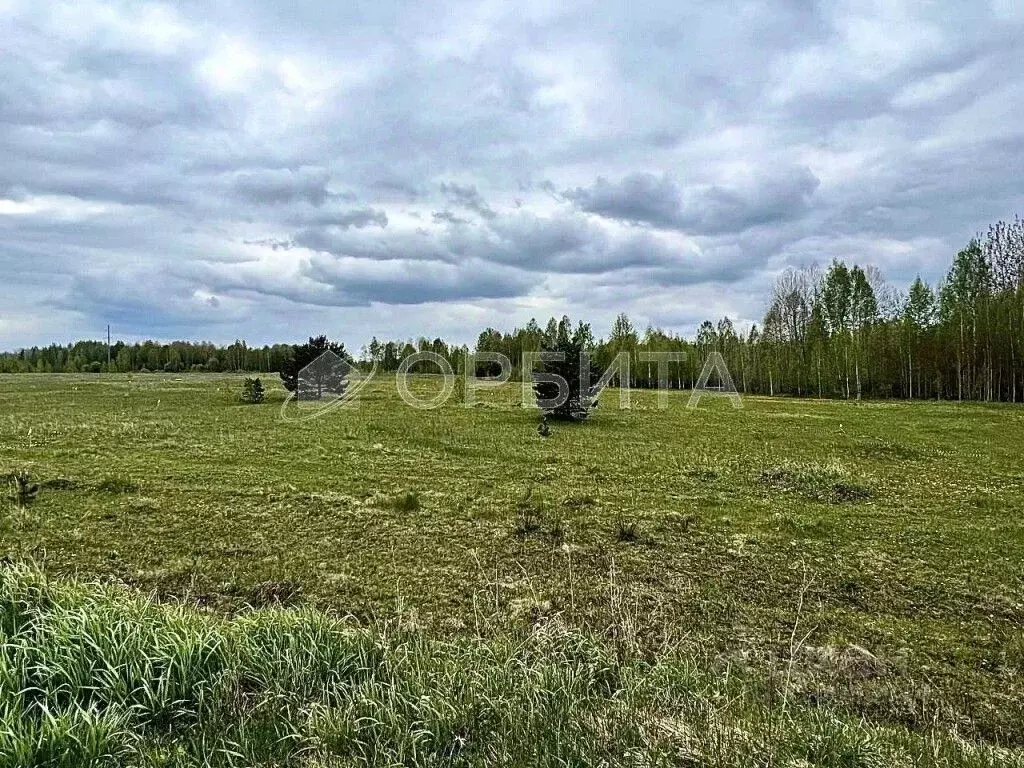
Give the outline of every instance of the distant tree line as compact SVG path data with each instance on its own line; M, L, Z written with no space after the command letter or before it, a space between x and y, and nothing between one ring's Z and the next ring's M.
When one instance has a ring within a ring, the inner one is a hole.
M44 372L143 372L230 371L275 372L280 370L293 351L293 345L282 344L260 347L250 347L242 340L226 346L219 346L211 343L177 341L164 344L153 341L131 344L118 341L111 346L109 360L107 344L102 341L80 341L73 344L26 348L16 352L0 354L0 373Z
M651 326L640 332L625 314L618 315L606 338L595 338L590 325L579 322L572 333L603 371L623 352L630 360L628 383L637 388L658 386L658 365L643 358L649 352L683 353L686 359L670 363L660 372L668 387L683 389L694 385L710 352L720 351L741 393L856 398L928 398L1024 402L1024 221L1017 217L1011 222L998 222L958 252L944 280L932 287L918 277L904 292L891 287L876 268L836 261L826 268L789 269L774 282L762 323L738 330L729 318L703 322L692 339ZM55 345L0 355L0 372L161 371L228 371L281 372L293 365L301 346L281 344L252 349L240 340L224 348L202 342L114 344L109 366L104 342L86 341L67 346ZM418 351L432 351L446 358L455 372L462 374L473 351L505 354L513 365L512 379L521 380L523 354L550 348L569 320L551 318L543 327L534 320L507 333L490 327L480 333L473 348L424 337L414 340L371 340L362 350L356 365L385 372L397 371L403 359ZM497 374L496 363L479 363L478 375ZM437 372L435 364L421 361L411 371ZM624 370L611 383L626 383Z

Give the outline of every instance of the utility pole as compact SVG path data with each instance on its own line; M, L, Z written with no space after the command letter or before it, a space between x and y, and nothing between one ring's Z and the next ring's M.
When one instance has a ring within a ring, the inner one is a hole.
M107 369L110 373L111 361L111 345L110 326L108 323L107 328Z

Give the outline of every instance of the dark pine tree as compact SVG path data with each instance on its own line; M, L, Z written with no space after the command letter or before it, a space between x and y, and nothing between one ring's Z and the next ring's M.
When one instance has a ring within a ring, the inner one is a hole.
M569 391L566 400L556 405L545 406L543 401L554 402L559 396L559 383L534 376L534 391L547 419L581 421L586 420L597 403L598 392L594 388L600 377L600 372L590 359L589 348L592 343L592 335L589 326L581 323L572 331L568 317L563 317L556 327L551 329L542 344L542 351L562 354L564 359L542 361L542 372L559 376L567 382Z
M332 352L347 364L351 364L351 359L342 343L331 342L324 334L316 337L310 337L307 344L293 346L292 353L284 363L280 372L282 383L288 391L295 392L299 387L300 372L328 351ZM344 377L348 370L347 366L319 366L324 369L315 371L321 391L333 391Z

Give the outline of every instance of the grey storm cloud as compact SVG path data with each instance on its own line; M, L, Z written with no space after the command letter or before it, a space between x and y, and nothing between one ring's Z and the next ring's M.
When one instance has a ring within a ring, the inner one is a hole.
M617 183L613 183L600 176L590 188L578 188L566 192L565 196L583 210L604 216L659 226L677 226L681 216L681 194L676 184L664 176L658 177L648 173L636 173L627 176Z
M453 183L442 183L440 187L441 192L452 203L474 212L487 219L493 218L496 214L485 201L475 185L461 185Z
M630 174L615 184L601 177L589 188L569 190L564 195L582 210L606 217L661 227L676 228L703 235L740 232L751 227L781 222L795 217L806 211L819 181L807 167L796 167L772 174L762 174L737 186L705 185L681 190L669 177L644 173Z
M318 213L305 220L308 225L316 227L333 227L345 230L353 227L359 229L366 227L386 228L388 224L388 217L384 210L367 207Z
M353 263L349 260L325 255L313 256L304 273L321 285L329 285L332 289L333 303L339 305L366 305L380 301L381 286L386 286L389 300L397 304L419 304L449 300L509 298L519 295L529 288L530 280L528 276L484 262L473 262L457 265L447 262L432 261L402 262L371 262Z
M714 4L588 0L578 7L451 2L349 4L314 1L284 8L265 3L82 0L0 1L0 68L0 241L0 348L74 338L113 323L126 336L164 335L268 341L333 327L354 347L367 335L445 334L470 342L478 326L503 326L562 311L589 318L600 329L620 311L685 332L706 312L726 313L739 323L759 321L772 279L787 267L840 258L879 265L892 280L940 279L957 249L992 221L1024 212L1024 123L1024 7L1016 0L957 3L737 0Z
M303 201L318 207L324 203L328 196L327 184L330 176L324 171L293 171L289 169L281 169L239 173L235 180L234 189L242 199L258 204L273 205L298 201Z

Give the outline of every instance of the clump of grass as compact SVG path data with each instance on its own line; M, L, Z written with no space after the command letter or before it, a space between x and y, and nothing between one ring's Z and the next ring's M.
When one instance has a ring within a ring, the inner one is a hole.
M785 513L776 513L772 515L772 519L780 524L780 528L784 528L792 533L804 536L818 536L827 532L830 528L829 522L825 518L819 517L807 517Z
M10 493L12 499L18 507L25 507L35 500L38 494L39 488L39 484L34 482L27 470L16 470L9 475Z
M544 516L542 507L533 498L533 487L531 484L527 489L522 499L517 502L515 522L513 526L513 534L519 538L526 538L540 531L542 527Z
M421 508L421 502L418 494L412 490L403 494L400 494L390 499L388 503L389 507L396 511L401 512L409 513L417 511Z
M858 447L860 454L867 458L906 461L916 460L922 458L922 452L917 448L897 441L884 439L873 439Z
M147 514L158 511L160 507L158 502L155 498L141 497L129 500L126 506L128 510L134 513Z
M513 535L519 538L527 538L532 536L543 535L557 545L563 543L566 537L566 529L563 518L559 515L550 512L544 502L533 497L532 485L517 504L516 517L513 526Z
M836 483L832 486L829 500L834 503L853 502L864 500L872 498L872 492L866 487L856 483L841 481Z
M116 494L136 493L139 489L138 485L127 475L118 474L106 477L98 483L96 487L99 491Z
M517 509L516 519L513 528L514 535L520 538L525 538L537 533L543 528L543 513L539 510L532 507Z
M616 519L614 525L614 533L616 541L622 543L633 543L638 542L642 539L641 529L638 521L633 518L627 518L620 515Z
M838 464L797 463L793 462L763 470L758 477L760 483L769 488L799 495L810 500L834 504L853 502L869 499L873 494L868 488L851 480L845 471Z
M563 543L566 537L566 530L563 519L559 516L555 516L548 519L546 534L552 541L556 545Z

